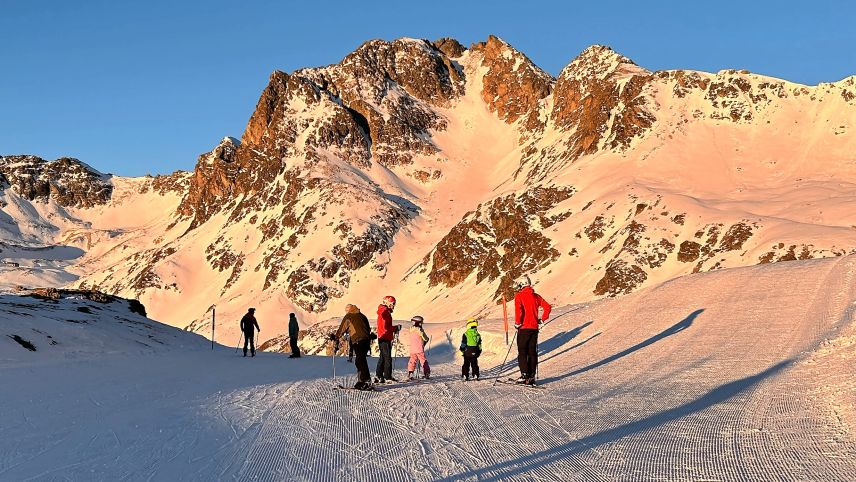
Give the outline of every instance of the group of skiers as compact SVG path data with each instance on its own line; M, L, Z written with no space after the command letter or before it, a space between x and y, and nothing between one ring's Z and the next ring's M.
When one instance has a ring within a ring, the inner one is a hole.
M368 318L353 304L346 305L346 313L338 329L329 339L334 342L334 353L338 352L338 341L344 339L348 341L354 354L358 377L354 389L371 390L375 384L397 382L392 373L392 344L402 329L401 325L393 325L392 315L397 301L393 296L385 296L377 309L377 334L371 332ZM537 347L540 325L549 318L552 306L535 292L528 276L523 276L515 282L516 293L514 298L515 312L515 326L517 332L518 362L521 376L515 382L522 384L534 385L537 371L538 357ZM482 352L482 342L477 319L469 318L459 346L463 359L461 376L463 380L480 379L478 359ZM410 354L408 365L408 380L413 380L415 370L420 367L425 379L430 378L431 370L424 350L429 338L423 328L424 318L418 315L411 318L412 325L408 331L406 341ZM367 359L372 339L377 339L379 357L374 380L370 376Z
M353 388L361 390L372 390L375 384L393 383L398 381L393 375L392 347L402 329L402 325L394 325L392 316L397 300L392 296L385 296L378 307L376 333L372 332L368 318L353 304L346 305L345 314L337 331L329 337L334 343L334 355L338 350L338 342L343 339L349 346L349 361L353 361L357 371L357 381ZM551 305L535 292L528 276L523 276L515 282L514 312L520 376L515 382L534 386L538 362L538 336L540 325L550 317ZM421 369L423 376L429 380L431 371L425 352L429 339L423 328L424 318L418 315L411 318L412 325L406 335L406 342L409 349L408 380L412 380L417 369ZM480 379L478 359L482 352L482 342L477 319L469 318L459 348L463 358L461 380ZM249 345L250 355L255 357L254 334L260 330L254 315L255 309L250 307L240 323L244 339L243 353L246 358ZM290 358L301 357L297 342L299 329L295 314L291 313L289 318ZM371 348L371 342L377 339L379 357L373 381L370 373L367 358Z

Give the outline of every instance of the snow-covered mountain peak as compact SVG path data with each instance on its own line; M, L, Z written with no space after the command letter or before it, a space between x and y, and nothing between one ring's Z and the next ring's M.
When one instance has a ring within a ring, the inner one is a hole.
M486 41L475 44L470 48L470 53L484 70L481 81L482 87L482 99L499 118L508 123L520 122L522 130L526 133L540 131L543 126L541 115L544 100L552 91L554 80L550 75L538 67L526 56L501 39L492 35Z
M602 80L608 77L619 75L645 74L649 71L639 67L636 63L607 46L601 45L592 45L584 50L562 70L559 76L560 81L564 79L573 79L577 81L585 79L597 79Z

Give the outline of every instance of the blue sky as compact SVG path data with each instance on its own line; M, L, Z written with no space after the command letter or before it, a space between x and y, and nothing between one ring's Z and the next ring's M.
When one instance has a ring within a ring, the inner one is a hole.
M557 1L427 2L246 1L0 0L0 154L34 154L50 159L63 156L76 157L104 171L130 176L193 168L197 155L210 149L225 135L240 136L271 71L335 63L367 39L405 36L432 39L450 35L467 46L494 33L528 55L535 63L554 75L588 44L604 43L649 69L683 68L714 71L733 67L809 84L837 80L856 73L856 1L785 2L697 2L693 1L561 2Z

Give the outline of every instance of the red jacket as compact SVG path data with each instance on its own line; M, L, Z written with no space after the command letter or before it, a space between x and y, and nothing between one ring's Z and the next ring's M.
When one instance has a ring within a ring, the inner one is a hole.
M515 326L524 329L538 329L541 321L545 320L549 317L551 310L551 305L545 301L542 297L535 293L532 287L525 287L518 292L515 296ZM539 317L539 308L541 308L542 312Z
M393 328L391 312L387 306L383 305L379 305L377 312L378 316L377 321L377 330L378 340L390 341L393 340L394 334L394 328Z

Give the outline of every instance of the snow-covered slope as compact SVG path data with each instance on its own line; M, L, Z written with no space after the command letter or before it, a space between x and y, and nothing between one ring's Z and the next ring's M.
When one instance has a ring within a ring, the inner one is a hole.
M529 272L555 304L574 303L629 293L689 273L772 262L838 256L856 251L856 216L850 207L856 199L856 77L810 87L733 69L714 73L677 70L650 72L603 45L587 48L554 79L501 39L492 37L467 49L452 39L369 41L332 66L273 73L240 140L229 137L199 159L194 172L146 179L109 178L110 198L73 197L28 181L38 170L21 171L25 158L0 158L3 241L15 246L70 246L84 253L40 266L0 266L0 284L66 284L140 298L158 319L208 335L211 308L216 304L225 336L238 339L237 320L248 306L256 306L265 341L282 336L289 311L297 313L304 326L340 316L345 303L357 303L370 315L383 295L396 295L400 319L420 314L436 321L495 315L515 276ZM78 168L78 191L97 194L104 177ZM4 259L19 262L7 250Z
M540 335L540 389L459 381L460 365L454 350L459 331L443 342L450 326L428 325L435 341L429 356L435 378L421 383L387 386L379 393L331 391L333 365L340 381L353 380L353 367L340 358L309 356L294 360L273 352L243 359L230 347L187 349L168 341L158 351L142 350L125 340L140 339L136 328L113 318L128 316L118 309L86 325L67 324L90 333L75 340L82 345L101 337L115 339L123 354L53 359L47 350L29 351L14 342L1 346L3 358L14 357L0 372L0 399L0 479L143 480L545 480L851 480L856 466L856 404L853 397L856 360L856 256L725 269L683 277L620 297L559 308ZM480 323L488 345L480 361L484 378L514 374L513 362L500 368L506 350L497 319ZM42 313L17 318L15 331L47 328ZM397 374L402 376L403 359L397 359Z
M145 308L139 302L88 291L48 289L14 294L0 294L0 355L0 365L4 370L19 366L29 366L35 363L52 363L101 358L110 355L149 354L167 351L202 349L211 345L203 337L180 330L147 318Z

